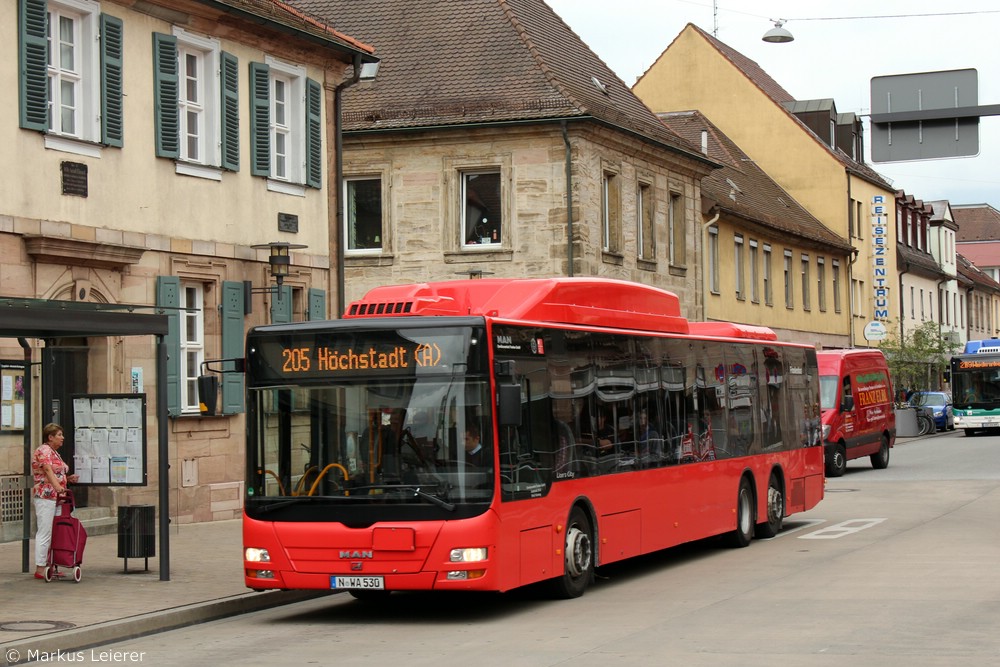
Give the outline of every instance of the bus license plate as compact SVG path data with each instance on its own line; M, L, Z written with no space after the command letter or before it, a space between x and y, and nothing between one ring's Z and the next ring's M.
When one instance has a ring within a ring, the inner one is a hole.
M359 589L380 590L384 590L384 579L380 576L330 576L330 585L331 589Z

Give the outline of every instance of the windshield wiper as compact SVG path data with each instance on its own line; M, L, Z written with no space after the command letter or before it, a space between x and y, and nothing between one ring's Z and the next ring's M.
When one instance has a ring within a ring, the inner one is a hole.
M297 496L282 500L278 500L271 502L260 502L258 507L261 512L267 512L291 505L322 497L320 496Z
M427 500L436 505L448 511L454 512L457 507L453 504L448 502L437 495L423 491L420 486L400 484L381 484L361 487L357 487L353 490L366 489L395 490L412 492L414 496ZM434 484L428 487L435 488L440 485Z

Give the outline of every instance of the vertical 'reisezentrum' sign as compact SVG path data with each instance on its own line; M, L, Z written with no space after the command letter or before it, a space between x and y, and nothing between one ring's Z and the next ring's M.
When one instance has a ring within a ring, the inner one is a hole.
M889 301L889 291L887 267L887 260L889 251L887 238L888 216L887 202L885 195L874 195L872 200L871 216L872 220L873 265L874 275L874 320L881 321L889 319L888 305Z

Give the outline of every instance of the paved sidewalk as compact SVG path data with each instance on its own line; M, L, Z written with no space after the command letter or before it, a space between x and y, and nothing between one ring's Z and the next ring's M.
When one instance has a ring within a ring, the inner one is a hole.
M30 653L51 655L75 650L315 597L315 592L252 592L244 586L241 565L241 520L234 520L170 526L170 581L161 581L159 570L160 540L157 532L156 557L150 558L148 573L143 558L128 559L129 573L124 572L124 560L117 557L117 534L89 536L84 555L81 582L76 583L70 578L48 582L33 579L33 564L28 573L22 573L22 541L0 543L0 666L27 661ZM34 561L32 540L29 561Z

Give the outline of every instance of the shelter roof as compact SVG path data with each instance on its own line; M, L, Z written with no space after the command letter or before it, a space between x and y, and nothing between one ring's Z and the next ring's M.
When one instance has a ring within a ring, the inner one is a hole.
M53 338L146 335L166 335L168 331L168 318L167 314L150 312L153 307L8 297L0 297L0 337L9 338L25 337L49 339Z

